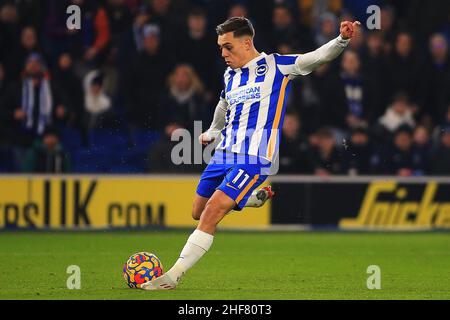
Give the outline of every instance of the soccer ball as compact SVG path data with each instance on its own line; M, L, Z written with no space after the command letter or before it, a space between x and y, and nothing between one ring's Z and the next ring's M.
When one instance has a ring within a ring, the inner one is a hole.
M134 254L128 259L123 268L123 276L127 284L131 288L140 288L143 283L150 281L162 275L163 271L161 262L157 256L151 253L145 252L139 252Z

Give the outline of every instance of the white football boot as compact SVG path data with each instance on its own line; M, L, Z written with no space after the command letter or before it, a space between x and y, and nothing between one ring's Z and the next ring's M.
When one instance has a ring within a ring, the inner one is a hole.
M170 276L166 273L155 279L141 284L141 289L146 290L168 290L175 289L178 283L170 278Z
M249 198L246 204L245 203L245 207L260 207L264 205L266 201L272 198L275 194L272 190L270 185L257 190L253 191L252 195Z

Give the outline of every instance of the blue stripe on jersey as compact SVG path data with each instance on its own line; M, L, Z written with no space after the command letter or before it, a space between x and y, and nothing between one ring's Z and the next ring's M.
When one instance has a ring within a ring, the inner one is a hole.
M234 118L232 122L232 131L231 135L233 138L230 144L230 150L233 145L236 144L237 138L237 131L239 127L240 118L244 104L243 103L239 103L236 107L235 114Z
M225 92L223 89L220 94L220 97L223 99L225 99Z
M263 135L261 139L260 145L258 149L259 155L265 157L267 152L268 144L270 138L271 132L272 127L276 112L277 104L280 95L280 91L284 76L277 68L275 72L275 77L273 82L272 89L270 97L269 108L266 122L264 128Z
M247 84L249 77L249 68L244 68L240 69L242 70L240 82L239 86L245 86Z
M259 109L260 105L260 101L258 101L251 104L249 111L249 117L248 117L246 133L245 138L241 147L241 153L246 154L247 156L249 149L251 140L250 140L253 135L256 125L258 117L258 112L255 110Z
M265 78L265 74L262 75L258 76L257 76L255 80L255 83L264 82ZM264 58L260 60L257 63L258 66L265 64L266 64L266 59Z
M275 56L276 64L283 65L290 65L295 64L295 62L297 58L297 56L281 56L277 54L273 55Z
M229 75L230 73L230 77L227 84L226 91L227 92L229 92L231 90L233 83L233 79L236 73L234 70L230 70Z

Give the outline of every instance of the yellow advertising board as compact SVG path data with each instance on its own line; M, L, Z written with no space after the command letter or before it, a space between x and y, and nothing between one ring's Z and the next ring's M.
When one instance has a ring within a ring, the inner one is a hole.
M373 182L368 185L357 216L354 218L341 218L338 225L342 228L358 228L365 227L388 228L400 227L407 228L450 228L450 202L436 200L436 194L440 191L442 196L443 186L433 181L427 183L419 190L414 190L410 187L418 187L413 185L408 188L406 185L400 186L396 181L381 181ZM410 199L406 201L404 200L407 196L414 191L415 200ZM390 200L379 200L385 198L390 196Z
M57 229L147 227L194 227L198 223L191 218L192 203L198 181L196 177L172 178L174 177L88 176L28 177L23 176L0 178L0 229L11 228L52 228ZM270 206L264 206L260 208L250 208L227 215L221 223L221 226L242 228L251 227L263 228L268 226L270 222Z

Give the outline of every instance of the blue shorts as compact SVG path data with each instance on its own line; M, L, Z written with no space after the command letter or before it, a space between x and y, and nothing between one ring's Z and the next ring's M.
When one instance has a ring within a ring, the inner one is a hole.
M236 202L235 210L242 210L253 191L262 183L266 180L268 171L270 167L271 163L256 157L227 152L223 153L217 150L213 157L201 176L196 192L199 195L206 198L210 198L216 190L221 190Z

